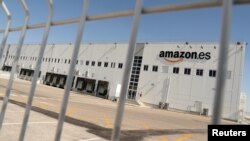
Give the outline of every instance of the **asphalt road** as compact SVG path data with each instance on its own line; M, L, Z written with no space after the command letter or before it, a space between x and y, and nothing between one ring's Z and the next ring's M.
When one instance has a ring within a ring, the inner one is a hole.
M122 127L122 140L141 141L141 140L154 141L207 141L207 125L210 123L211 119L207 117L163 110L151 108L146 108L130 105L126 105L125 110ZM117 103L90 95L76 92L71 92L69 102L66 121L80 127L86 128L89 133L104 139L110 139L111 134L116 111ZM57 88L48 86L38 83L32 109L51 117L57 118L61 103L64 90ZM27 100L27 97L31 82L22 80L16 80L11 91L11 98L10 102L24 107ZM0 79L0 97L3 97L5 89L7 83L7 79ZM226 124L232 124L228 121L222 121Z

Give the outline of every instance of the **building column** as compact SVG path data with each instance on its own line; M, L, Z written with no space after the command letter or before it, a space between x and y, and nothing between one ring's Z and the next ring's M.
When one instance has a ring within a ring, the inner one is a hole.
M96 96L97 96L97 92L98 84L98 80L96 80L95 85L94 91L95 95Z
M76 86L78 76L74 76L73 86L72 90L75 91L77 91Z

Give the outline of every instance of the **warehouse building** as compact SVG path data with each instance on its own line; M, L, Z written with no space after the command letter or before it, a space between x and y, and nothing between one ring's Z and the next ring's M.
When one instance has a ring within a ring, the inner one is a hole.
M168 108L208 115L212 114L213 103L215 92L215 88L217 73L218 56L219 48L217 43L187 43L137 43L135 52L127 96L128 99L143 103L147 105L156 106L160 104ZM110 99L117 99L120 93L122 77L128 44L117 43L107 44L87 44L81 45L74 75L74 81L72 84L72 90L88 93L97 96ZM226 75L226 85L223 112L223 118L234 120L238 120L239 116L239 107L241 88L241 83L244 60L244 55L246 43L237 42L230 44L228 55L228 67ZM64 88L67 78L67 74L71 60L70 60L73 48L73 44L53 44L47 45L40 72L40 80L43 84L55 87ZM32 44L28 44L23 47L19 60L17 73L19 78L27 80L31 80L34 72L40 45ZM7 71L11 70L16 50L17 45L9 45L4 52L2 66L2 70Z

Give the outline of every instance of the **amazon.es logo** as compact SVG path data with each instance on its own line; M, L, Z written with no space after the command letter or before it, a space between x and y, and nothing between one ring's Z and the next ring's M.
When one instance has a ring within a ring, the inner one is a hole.
M193 52L177 51L160 51L159 56L161 58L165 58L163 59L169 62L179 62L184 60L182 59L194 59L205 60L209 60L211 57L211 53L209 52Z

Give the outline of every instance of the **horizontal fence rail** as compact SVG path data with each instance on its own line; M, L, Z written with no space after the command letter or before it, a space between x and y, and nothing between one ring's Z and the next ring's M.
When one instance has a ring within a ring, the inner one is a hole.
M208 1L192 3L185 4L181 4L171 5L161 6L149 8L142 8L142 15L146 14L150 14L167 12L182 11L187 10L191 10L205 8L219 7L222 5L222 1L220 0L206 0ZM115 12L103 14L92 16L87 16L87 17L86 21L105 20L103 19L119 18L124 17L133 16L133 10L131 10L127 11ZM70 24L79 23L80 19L81 18L73 18L69 19L65 19L63 20L53 21L51 22L51 26L57 26L61 25ZM27 28L28 29L44 28L46 24L44 23L40 23L38 24L28 25ZM249 4L250 2L250 0L235 0L234 3L236 5ZM9 29L9 32L14 32L19 31L23 28L21 27L15 27ZM4 31L5 30L0 30L0 33L3 33Z
M53 0L47 0L49 9L48 18L46 22L37 24L28 25L29 17L29 10L24 0L20 0L21 5L25 14L23 26L10 28L11 19L11 15L3 0L0 0L0 4L5 13L6 18L7 18L5 30L0 30L0 33L4 33L1 43L0 50L0 61L3 61L2 57L8 36L8 32L14 32L21 31L21 35L19 39L18 49L16 53L14 62L7 88L6 89L0 116L0 131L3 122L12 86L14 80L14 76L17 66L24 40L26 31L30 29L44 28L44 31L39 52L38 61L37 59L35 70L30 89L21 130L19 138L19 141L25 140L25 134L32 104L33 98L35 94L39 72L41 68L42 60L47 42L51 25L52 26L57 26L78 23L79 25L74 45L74 49L71 56L71 60L64 91L64 96L61 105L55 137L54 141L60 141L66 112L72 83L77 59L82 37L84 32L85 23L88 21L92 21L133 16L131 31L129 39L125 62L124 71L122 78L122 85L113 129L111 141L120 141L120 133L124 111L124 107L125 103L129 80L132 66L133 58L135 50L138 28L139 28L140 18L142 15L149 14L190 10L205 8L221 7L223 12L221 24L221 31L219 56L218 71L218 76L216 82L216 90L215 94L213 115L212 120L212 124L220 124L223 102L223 95L225 86L225 77L227 66L227 52L229 44L230 35L231 11L233 5L249 4L250 0L209 0L201 2L188 3L169 5L155 7L143 8L143 0L136 0L135 8L132 10L115 12L97 15L92 16L88 15L89 0L84 0L82 14L81 12L81 17L61 20L57 21L52 21L54 6Z

